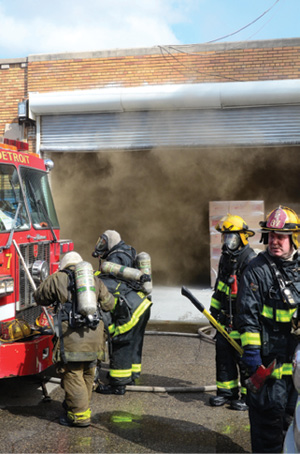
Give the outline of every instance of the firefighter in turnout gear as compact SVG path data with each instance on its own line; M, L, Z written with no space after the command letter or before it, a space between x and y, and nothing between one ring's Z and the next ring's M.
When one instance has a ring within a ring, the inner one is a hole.
M93 256L98 256L100 259L100 271L96 273L115 297L115 307L111 314L111 318L108 328L107 326L110 349L110 359L109 384L105 385L99 384L95 391L102 394L110 394L123 395L126 390L126 385L134 385L136 380L140 377L144 334L150 315L150 308L152 304L150 297L144 290L142 281L127 280L113 273L104 273L101 269L101 264L104 258L109 263L121 265L130 269L136 268L137 258L136 250L122 241L119 233L113 230L107 230L100 237L97 243ZM145 274L141 273L144 278Z
M103 335L104 326L100 314L101 310L108 311L114 308L114 299L100 279L96 279L93 274L93 269L88 275L90 263L83 262L81 256L76 252L70 252L64 255L60 263L60 270L46 278L34 293L34 298L37 304L45 306L54 305L55 311L54 321L56 329L56 335L54 341L53 360L57 365L57 371L62 378L61 385L65 392L65 398L63 405L65 412L60 418L60 424L68 426L85 427L90 424L91 412L90 405L96 364ZM80 312L78 312L79 302L79 292L81 300ZM90 292L83 296L84 291ZM79 269L78 280L76 274Z
M254 235L254 232L250 230L245 222L240 216L228 214L220 220L215 229L222 234L222 252L219 263L218 274L211 301L210 312L213 317L218 321L234 340L240 343L240 337L236 327L235 319L236 315L236 299L239 281L243 271L250 261L256 254L249 245L248 238ZM243 411L249 409L245 403L246 391L243 369L238 352L233 348L221 334L217 331L216 336L216 369L217 395L210 398L210 406L221 406L229 402L231 408L238 411ZM241 382L241 399L239 393L239 374Z
M242 346L244 350L242 360L248 369L249 375L254 374L257 368L262 365L267 367L276 359L276 366L269 378L265 381L259 392L249 388L247 395L251 434L252 452L282 452L285 431L291 421L298 395L294 387L292 376L292 359L298 341L295 329L298 327L298 307L300 303L300 259L298 253L300 226L297 214L288 207L280 206L267 215L266 221L260 223L263 243L268 245L267 250L260 253L249 265L243 274L240 284L237 302L237 326L241 335Z

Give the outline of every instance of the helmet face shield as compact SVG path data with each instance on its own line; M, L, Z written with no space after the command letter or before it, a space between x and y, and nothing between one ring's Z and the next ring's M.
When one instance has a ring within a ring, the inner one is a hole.
M237 250L240 247L241 243L240 235L237 233L223 233L222 236L222 240L223 244L228 250L233 251Z

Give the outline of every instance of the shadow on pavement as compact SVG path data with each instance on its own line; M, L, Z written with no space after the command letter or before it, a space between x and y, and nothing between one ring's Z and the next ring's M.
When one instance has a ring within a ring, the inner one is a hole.
M145 415L139 415L122 411L97 413L93 417L93 422L106 427L109 432L129 441L142 446L147 449L157 452L189 453L226 452L230 453L237 452L241 453L246 452L242 447L235 443L228 437L208 429L202 426L183 420Z

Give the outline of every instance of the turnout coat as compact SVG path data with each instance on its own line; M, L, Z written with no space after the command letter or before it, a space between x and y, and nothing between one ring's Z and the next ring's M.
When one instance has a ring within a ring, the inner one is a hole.
M75 328L71 328L67 318L62 316L61 329L62 341L59 335L56 336L53 354L53 361L56 362L62 360L61 350L61 346L63 342L64 353L66 361L77 362L86 361L91 362L99 358L103 346L103 339L104 325L102 319L96 328L85 326ZM45 306L54 305L56 309L55 319L55 325L57 325L59 311L66 312L64 310L67 306L70 300L69 281L69 275L62 271L58 271L43 281L34 293L34 298L37 304ZM104 283L100 279L95 278L95 285L96 295L99 305L99 310L108 311L112 310L114 306L114 298L109 292Z

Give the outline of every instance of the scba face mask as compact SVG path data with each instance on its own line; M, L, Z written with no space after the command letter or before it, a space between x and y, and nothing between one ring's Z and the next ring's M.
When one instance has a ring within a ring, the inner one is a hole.
M240 235L237 233L225 233L227 234L222 234L222 241L224 246L230 251L235 251L240 247L241 243Z
M102 234L99 238L96 244L95 249L95 250L92 255L95 257L98 257L103 258L107 255L108 251L108 239L106 235L104 234Z

